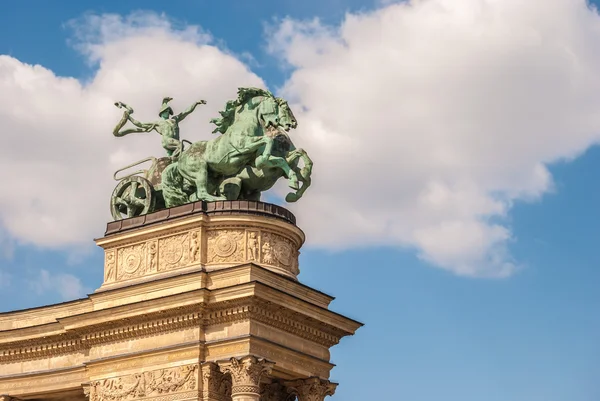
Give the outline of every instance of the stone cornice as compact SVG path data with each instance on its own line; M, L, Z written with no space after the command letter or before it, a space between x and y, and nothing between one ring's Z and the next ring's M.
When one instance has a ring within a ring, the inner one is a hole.
M330 347L338 343L342 337L353 334L362 324L262 283L258 282L247 282L222 288L193 290L185 292L60 318L54 323L0 332L0 363L11 361L40 358L52 355L62 355L87 349L92 345L170 332L189 327L203 327L232 322L253 321L270 326L323 346Z

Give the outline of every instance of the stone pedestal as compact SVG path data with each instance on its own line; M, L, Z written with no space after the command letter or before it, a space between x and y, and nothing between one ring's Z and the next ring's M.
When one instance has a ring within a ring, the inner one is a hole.
M104 281L98 290L84 299L27 310L0 314L0 391L3 400L52 399L69 401L121 401L144 400L170 401L185 400L225 401L290 400L322 400L336 389L328 380L331 368L329 349L343 337L354 333L362 324L329 311L329 304L334 298L298 283L298 257L305 235L295 224L295 217L284 208L259 202L200 202L108 224L106 235L95 242L105 250Z

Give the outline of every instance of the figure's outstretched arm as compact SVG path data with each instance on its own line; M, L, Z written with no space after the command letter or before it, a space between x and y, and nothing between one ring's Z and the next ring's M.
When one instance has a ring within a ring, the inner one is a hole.
M193 112L198 105L202 104L206 104L206 100L200 100L192 105L187 109L179 114L174 116L173 118L178 122L182 121L183 119Z
M133 133L148 132L155 128L155 124L148 124L142 123L132 118L130 114L133 114L133 109L129 106L121 102L116 102L115 105L119 108L126 108L121 119L115 127L113 131L113 135L117 137L121 137ZM121 130L127 121L131 121L137 128L132 128L124 130Z
M143 130L138 132L149 132L153 130L156 126L156 124L154 123L143 123L136 120L130 115L128 115L128 117L129 121L137 127L138 127Z

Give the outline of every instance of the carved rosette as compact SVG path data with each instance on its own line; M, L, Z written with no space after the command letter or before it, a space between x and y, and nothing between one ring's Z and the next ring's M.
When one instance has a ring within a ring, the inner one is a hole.
M117 264L117 280L124 280L144 275L146 272L146 245L148 244L142 243L118 249Z
M298 396L298 401L324 401L325 397L334 395L337 385L336 383L331 383L330 381L321 379L317 377L311 377L311 378L287 382L285 383L288 393Z
M140 373L119 377L100 380L90 383L89 397L91 401L123 401L168 394L182 392L197 390L198 383L195 374L198 368L197 364L181 366Z
M260 359L253 356L248 356L240 359L231 358L229 362L219 365L222 371L231 375L232 387L231 393L234 400L239 396L248 394L260 397L260 382L262 377L269 374L274 364L264 359Z
M222 373L216 363L212 362L206 362L201 366L202 376L202 395L204 401L226 401L231 399L231 380L229 376Z
M243 263L245 258L245 254L243 245L244 231L240 230L212 230L207 232L208 244L208 263Z
M159 271L166 271L171 270L185 266L188 264L189 243L188 233L186 233L159 239Z

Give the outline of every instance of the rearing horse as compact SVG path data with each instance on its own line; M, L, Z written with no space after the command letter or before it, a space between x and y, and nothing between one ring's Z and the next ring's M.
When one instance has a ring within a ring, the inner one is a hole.
M261 169L279 168L288 179L291 189L299 189L298 177L285 158L273 155L274 136L268 134L269 130L296 128L297 123L285 100L276 98L268 91L256 88L239 88L237 100L228 102L224 111L220 112L221 118L210 120L218 126L213 132L219 132L223 134L213 140L195 142L181 154L178 160L166 168L162 174L162 184L166 207L172 207L196 200L214 201L227 199L223 196L217 195L219 184L224 178L235 176L249 165Z

